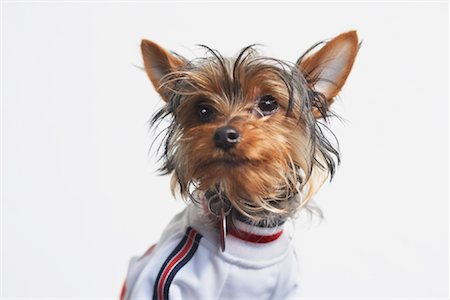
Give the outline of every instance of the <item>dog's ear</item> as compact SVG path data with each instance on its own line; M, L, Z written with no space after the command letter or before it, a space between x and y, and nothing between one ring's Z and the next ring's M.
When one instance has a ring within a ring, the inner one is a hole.
M148 40L143 39L141 43L141 49L144 63L144 67L147 74L153 85L164 101L168 101L170 93L167 86L163 85L161 79L166 75L181 68L184 64L184 62L181 58L177 56L172 54L160 46L153 42Z
M302 73L305 77L308 83L312 86L315 91L319 92L323 95L326 102L321 104L326 106L325 110L320 111L317 107L312 108L314 117L319 118L323 117L323 112L334 102L334 98L339 92L343 86L350 72L359 48L357 35L356 31L350 31L341 34L329 41L318 51L300 59L298 65Z

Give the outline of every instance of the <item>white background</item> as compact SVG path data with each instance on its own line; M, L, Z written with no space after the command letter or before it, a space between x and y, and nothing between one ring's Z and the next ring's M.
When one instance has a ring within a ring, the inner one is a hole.
M352 73L335 108L346 121L331 124L342 145L343 161L334 180L317 195L316 201L325 213L324 222L302 216L296 227L301 264L304 297L379 298L391 297L448 298L448 4L443 3L263 3L208 3L43 2L39 3L9 1L2 4L2 213L1 278L3 298L117 298L125 275L129 256L140 254L156 241L166 223L185 204L172 198L169 191L169 177L156 177L156 160L148 152L152 137L148 130L147 120L161 103L144 73L133 65L142 66L139 47L141 37L151 39L189 58L202 53L194 45L206 44L229 56L250 43L262 43L264 54L294 61L313 43L354 28L364 41Z

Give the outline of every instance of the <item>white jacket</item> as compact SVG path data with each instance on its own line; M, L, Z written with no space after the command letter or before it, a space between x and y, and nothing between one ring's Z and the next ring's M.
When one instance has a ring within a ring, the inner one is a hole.
M121 300L174 299L285 299L289 298L298 299L299 286L298 281L298 263L291 236L286 228L263 228L252 226L242 222L234 221L241 239L229 233L226 238L226 248L224 252L220 250L218 228L206 220L202 209L193 204L189 204L183 211L174 217L163 233L158 243L151 247L142 257L133 257L130 262L127 276L122 291Z

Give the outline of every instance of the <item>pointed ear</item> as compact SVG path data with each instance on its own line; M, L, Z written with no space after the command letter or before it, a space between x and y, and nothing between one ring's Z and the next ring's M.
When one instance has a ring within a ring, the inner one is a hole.
M145 70L148 76L156 90L160 94L164 101L168 101L169 97L169 92L167 88L162 85L161 79L166 75L174 71L180 69L184 65L184 61L180 58L172 54L152 41L147 40L143 39L141 43L141 49L143 57L144 65Z
M339 35L328 42L318 51L300 60L299 67L309 84L313 87L315 91L320 92L324 96L326 103L324 103L327 109L334 101L334 98L342 88L352 68L358 49L358 39L356 31L350 31ZM313 113L316 118L322 117L322 114L317 107L313 107Z

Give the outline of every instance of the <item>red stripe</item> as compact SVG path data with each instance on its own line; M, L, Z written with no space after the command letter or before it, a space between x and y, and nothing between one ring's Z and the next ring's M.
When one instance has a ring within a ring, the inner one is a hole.
M120 300L124 300L124 299L126 292L126 280L125 280L122 287L120 295L120 299L119 297Z
M158 297L159 299L163 299L163 287L168 275L175 265L184 258L184 256L188 253L190 249L193 244L194 238L197 233L195 230L191 230L189 236L185 245L180 251L168 264L163 272L158 285Z
M268 243L273 241L277 239L282 235L283 231L283 230L280 231L272 235L259 235L241 231L239 231L234 228L230 228L229 233L234 236L238 238L249 242L256 243Z

